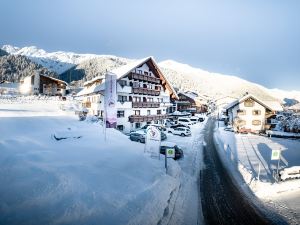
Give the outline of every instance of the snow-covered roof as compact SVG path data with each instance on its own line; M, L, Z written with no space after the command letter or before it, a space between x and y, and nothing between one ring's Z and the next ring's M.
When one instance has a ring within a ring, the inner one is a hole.
M129 74L131 71L138 67L139 67L148 61L151 60L151 61L157 70L160 75L165 79L166 83L166 84L171 90L173 95L178 99L178 97L174 89L168 80L163 74L160 70L154 59L150 56L134 62L129 63L125 65L112 70L110 73L115 74L117 77L117 79L121 79L122 78ZM87 90L82 90L77 96L94 93L96 93L105 89L104 82L101 83L94 88L93 87L92 89L93 85L92 86L88 88L83 88Z
M81 96L90 94L99 92L98 87L99 86L101 85L92 84L94 85L92 85L88 87L83 88L82 90L78 92L76 96Z
M96 80L100 80L105 78L105 76L104 75L100 75L98 76L97 76L92 79L88 81L84 82L84 86L85 86L96 81Z
M273 101L263 101L258 98L255 96L251 94L248 94L236 100L224 107L226 110L231 108L239 104L239 103L243 102L249 98L251 98L253 99L260 104L266 108L267 108L273 111L282 111L283 109L279 102Z
M177 94L181 94L186 96L191 99L195 100L198 96L197 94L190 92L180 92Z

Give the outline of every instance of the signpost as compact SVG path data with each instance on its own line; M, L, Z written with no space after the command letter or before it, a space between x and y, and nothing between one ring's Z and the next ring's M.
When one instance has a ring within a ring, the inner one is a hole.
M167 148L165 151L165 164L166 174L167 172L167 167L168 169L167 162L167 158L175 158L175 148Z
M279 170L280 160L281 150L272 150L271 156L271 160L276 160L278 161L277 165L277 169L276 174L277 172L277 179L279 174Z
M146 131L145 146L145 151L146 153L150 153L151 157L158 157L159 159L160 152L161 136L161 132L157 127L149 125Z

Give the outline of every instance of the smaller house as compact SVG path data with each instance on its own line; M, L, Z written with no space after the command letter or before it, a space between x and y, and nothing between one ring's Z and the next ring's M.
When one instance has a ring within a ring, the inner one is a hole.
M199 96L198 94L194 92L189 91L187 92L179 92L178 94L179 100L175 101L175 103L177 106L177 111L182 112L184 111L192 113L202 113L207 111L207 101L203 96Z
M36 74L28 76L21 80L20 87L20 92L23 94L33 95L36 94L41 94L53 96L63 96L66 94L66 90L67 84L66 82L58 79L37 73Z
M273 101L263 101L254 96L255 95L247 94L242 97L234 101L225 107L226 113L228 117L228 121L234 128L234 130L239 132L243 130L247 130L249 132L253 132L255 133L273 128L276 124L276 121L272 118L275 118L278 111L282 111L283 109L279 102Z

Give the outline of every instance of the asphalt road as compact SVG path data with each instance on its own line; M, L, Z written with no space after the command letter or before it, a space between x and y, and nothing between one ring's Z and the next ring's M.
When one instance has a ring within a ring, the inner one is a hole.
M242 192L232 180L223 166L216 151L217 151L214 144L213 139L214 122L211 118L207 124L204 137L207 146L204 149L204 158L205 167L200 174L200 190L202 209L205 222L207 225L216 224L220 225L223 224L233 225L237 224L239 225L246 224L244 225L274 224L287 224L282 218L273 212L267 210L262 204L258 204L257 199L255 204Z

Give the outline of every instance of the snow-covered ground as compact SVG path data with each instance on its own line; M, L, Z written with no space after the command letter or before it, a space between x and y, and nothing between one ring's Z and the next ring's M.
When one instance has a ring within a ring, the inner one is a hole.
M168 176L165 172L163 156L161 160L155 159L144 153L144 144L130 141L127 136L113 129L108 129L106 141L101 124L89 121L79 121L74 112L78 107L77 103L73 100L62 101L58 98L30 97L5 97L1 96L0 102L0 224L158 224L201 224L203 220L199 212L199 206L197 177L202 163L202 142L203 138L201 132L205 122L192 126L192 137L183 137L167 134L167 141L176 142L184 150L184 158L178 161L168 160L169 169ZM60 138L66 138L58 141L53 136Z
M25 99L1 100L0 109L0 213L0 224L156 224L163 216L173 194L179 187L179 180L180 168L175 161L169 160L170 171L169 176L165 174L164 161L151 158L144 153L142 144L130 141L127 136L113 129L107 130L107 138L105 142L103 131L99 123L80 122L71 110L61 111L63 102L64 109L68 108L66 103L55 99L43 100L23 98ZM57 141L52 137L54 133L68 138Z
M293 212L296 216L300 214L299 207L295 207L289 208L293 205L300 205L300 179L276 183L272 175L277 167L277 161L271 160L271 154L272 150L282 150L282 156L288 163L288 165L281 161L280 168L296 166L300 166L300 141L281 138L270 138L262 136L254 135L236 134L229 131L225 131L223 125L215 131L215 140L218 146L219 153L225 163L235 176L237 171L241 174L244 180L258 197L262 199L266 202L272 201L284 206L285 210ZM295 220L300 222L299 217L293 217L289 220L293 221ZM284 200L287 195L289 200Z

